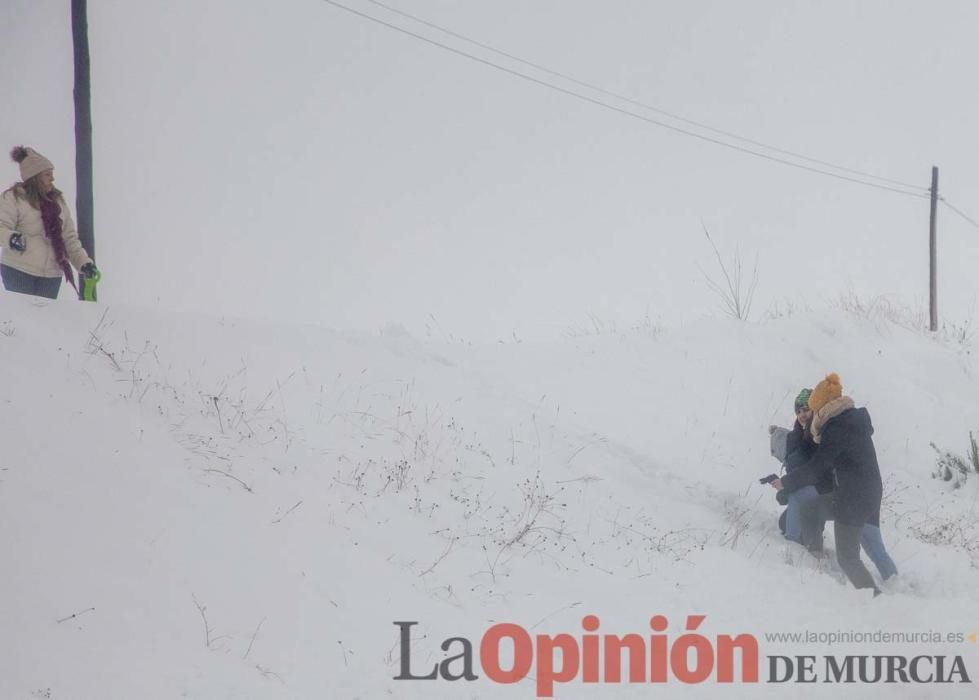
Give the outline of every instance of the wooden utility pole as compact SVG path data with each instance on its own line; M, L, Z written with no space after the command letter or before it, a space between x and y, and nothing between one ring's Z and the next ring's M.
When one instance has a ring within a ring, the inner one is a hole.
M80 242L92 258L95 258L92 131L89 45L88 41L87 0L71 0L72 29L74 53L74 90L76 155L75 159L76 179L76 203L77 225Z
M932 172L930 210L930 240L929 244L930 252L930 331L938 331L937 292L937 243L936 239L937 225L938 179L938 168L933 165Z

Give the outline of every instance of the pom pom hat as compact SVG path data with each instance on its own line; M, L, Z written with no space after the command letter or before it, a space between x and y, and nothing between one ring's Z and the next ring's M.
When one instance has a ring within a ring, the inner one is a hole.
M812 391L808 388L803 388L796 397L794 404L796 411L808 407L808 401Z
M835 373L830 373L813 389L808 401L809 408L817 412L828 403L842 396L842 387L839 376Z
M17 146L11 152L11 158L19 164L21 179L24 182L37 175L47 170L53 170L54 167L50 160L31 148L22 146Z

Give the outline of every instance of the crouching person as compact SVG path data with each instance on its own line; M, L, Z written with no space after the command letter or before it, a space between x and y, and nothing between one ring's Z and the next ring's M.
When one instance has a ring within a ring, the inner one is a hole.
M843 395L838 375L830 374L814 388L808 399L808 406L813 413L810 429L813 441L817 446L807 464L786 474L782 479L773 482L773 486L789 495L806 487L823 483L828 475L833 484L832 509L837 559L846 576L856 588L871 588L879 593L872 577L860 559L860 550L863 545L885 579L896 573L896 567L884 549L879 527L882 484L875 448L872 440L873 428L867 408L856 408L851 398Z
M788 506L778 521L786 539L805 545L812 552L822 551L822 535L826 519L831 518L827 511L830 503L827 495L833 491L832 474L825 474L816 484L807 484L793 491L778 491L779 504ZM813 440L810 428L813 413L807 404L812 390L805 388L799 392L794 402L795 420L791 430L770 425L772 455L781 461L788 474L806 466L818 447Z

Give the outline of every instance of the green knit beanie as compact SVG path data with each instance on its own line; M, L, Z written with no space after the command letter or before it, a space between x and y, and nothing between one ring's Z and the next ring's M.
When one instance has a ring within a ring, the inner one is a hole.
M806 408L808 407L808 402L812 392L812 390L808 388L803 388L797 396L795 400L795 409Z

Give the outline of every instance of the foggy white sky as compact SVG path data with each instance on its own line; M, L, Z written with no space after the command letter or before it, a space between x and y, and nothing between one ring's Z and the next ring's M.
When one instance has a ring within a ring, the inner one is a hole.
M560 95L345 13L319 0L140 0L90 2L96 173L96 229L102 300L373 329L398 321L416 333L477 339L548 336L588 324L589 316L626 325L646 314L667 324L721 313L699 270L717 271L700 224L705 221L726 256L739 249L760 267L756 314L786 299L821 307L850 290L867 297L884 294L926 310L928 200L912 199L792 169L688 138ZM979 60L979 5L972 2L643 1L389 0L389 4L519 56L698 121L824 159L927 187L932 164L940 166L942 194L974 216L979 215L979 102L973 84ZM55 161L59 184L74 202L71 38L67 1L4 0L0 30L0 145L30 144ZM961 322L973 314L979 231L940 208L940 302L942 315ZM500 59L386 12L365 0L339 0L357 9L483 56ZM16 166L4 156L3 184L17 180Z

